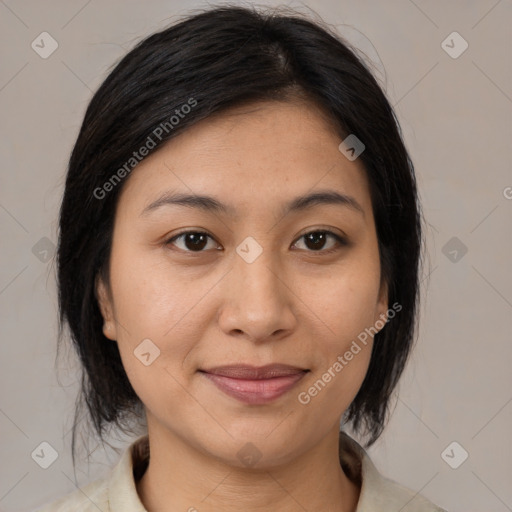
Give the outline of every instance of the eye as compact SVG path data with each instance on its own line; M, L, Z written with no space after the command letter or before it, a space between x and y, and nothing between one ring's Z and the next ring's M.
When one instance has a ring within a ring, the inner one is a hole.
M331 253L339 249L339 246L349 245L345 238L331 231L327 230L315 230L302 235L299 240L305 239L306 245L312 248L312 252ZM324 246L326 241L329 237L335 241L334 246L326 250L321 250Z
M304 239L308 248L312 250L307 252L315 252L330 253L339 249L339 246L344 246L348 245L347 240L341 236L329 230L315 230L302 235L298 240ZM180 233L174 236L164 243L167 245L176 245L181 250L187 252L205 252L202 250L208 247L208 239L214 240L208 233L201 231L191 231L193 230ZM322 250L328 238L334 239L334 243L332 247L326 250ZM182 247L179 247L176 241L182 241Z
M213 239L208 233L200 231L187 231L179 234L173 237L166 242L165 245L169 245L174 244L175 241L182 239L185 248L179 248L187 252L201 252L207 244L206 242L208 238Z

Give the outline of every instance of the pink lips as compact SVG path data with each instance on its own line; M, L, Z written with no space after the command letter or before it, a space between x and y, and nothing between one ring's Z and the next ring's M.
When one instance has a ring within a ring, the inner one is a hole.
M264 404L276 399L288 391L306 374L308 370L281 364L276 364L260 367L255 367L247 365L225 366L200 371L222 391L228 395L248 404Z

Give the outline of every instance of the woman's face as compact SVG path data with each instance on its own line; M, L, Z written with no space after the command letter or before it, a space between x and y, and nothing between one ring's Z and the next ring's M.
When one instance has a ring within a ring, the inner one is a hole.
M232 465L244 465L238 451L248 443L255 445L262 464L279 464L312 447L334 429L359 390L368 367L373 341L371 335L361 344L361 333L386 319L387 293L381 281L377 239L367 179L360 160L349 161L338 148L341 140L316 110L305 104L267 102L241 108L206 119L175 138L139 164L125 184L117 206L110 266L111 299L100 281L98 290L105 322L104 334L118 343L122 361L133 388L146 407L149 430L166 434ZM259 367L276 362L306 370L289 390L277 394L278 380L244 384L225 377L240 393L237 397L223 391L204 371L220 366L245 364ZM314 201L286 209L298 199L319 192L351 196L353 203ZM149 206L164 195L210 196L213 200L174 204L165 201ZM254 394L246 390L249 385L260 390ZM207 233L180 236L185 231ZM303 236L318 230L317 236Z

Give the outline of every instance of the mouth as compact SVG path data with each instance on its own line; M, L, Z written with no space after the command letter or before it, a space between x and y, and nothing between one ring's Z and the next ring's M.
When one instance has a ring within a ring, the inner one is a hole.
M282 364L274 364L261 367L256 367L248 365L234 365L218 367L205 370L197 370L202 374L220 390L226 394L244 403L256 405L268 403L275 400L293 388L310 370Z

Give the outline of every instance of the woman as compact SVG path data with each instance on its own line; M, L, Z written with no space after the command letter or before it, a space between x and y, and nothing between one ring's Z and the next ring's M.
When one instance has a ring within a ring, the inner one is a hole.
M420 212L413 169L393 111L375 79L346 43L328 29L295 13L270 13L238 7L217 7L194 15L140 42L112 71L91 100L71 156L60 215L58 274L61 332L67 322L84 370L81 396L100 440L109 425L139 434L108 477L96 481L48 506L42 511L95 510L127 512L210 511L441 511L433 503L381 475L360 444L344 431L349 427L371 447L385 427L391 395L405 366L414 338L422 241Z

